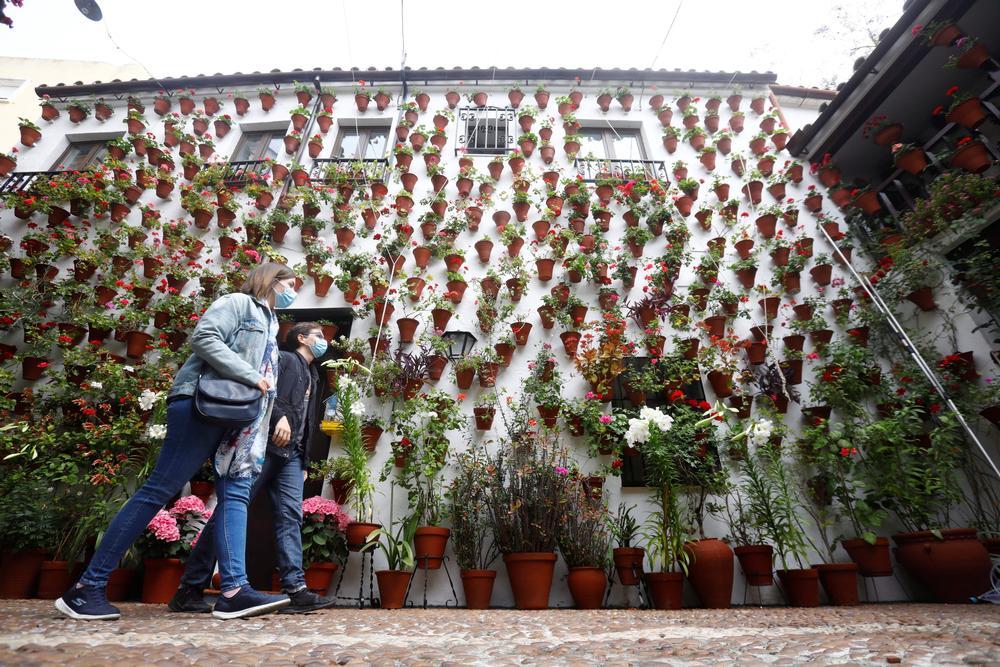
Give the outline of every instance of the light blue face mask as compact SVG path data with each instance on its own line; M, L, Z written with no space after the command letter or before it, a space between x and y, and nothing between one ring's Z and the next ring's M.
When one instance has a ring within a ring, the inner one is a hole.
M323 338L321 337L315 342L310 345L310 349L315 359L319 359L324 355L328 348L328 342Z
M275 300L275 306L280 309L282 309L290 307L297 297L296 291L290 287L286 286L284 291L280 292L274 290L276 295Z

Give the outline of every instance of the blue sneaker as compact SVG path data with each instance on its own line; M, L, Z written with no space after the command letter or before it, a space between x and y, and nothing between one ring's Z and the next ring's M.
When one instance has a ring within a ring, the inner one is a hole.
M286 595L270 595L259 592L247 585L242 587L238 593L229 599L220 595L216 602L212 613L213 617L224 620L257 616L274 612L290 604L290 598Z
M116 620L120 618L120 610L109 603L104 589L90 586L77 587L75 585L54 602L56 609L70 618L78 620Z

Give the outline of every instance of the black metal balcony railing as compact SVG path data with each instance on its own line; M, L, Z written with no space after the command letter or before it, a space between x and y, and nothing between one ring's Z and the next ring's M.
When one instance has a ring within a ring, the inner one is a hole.
M323 158L314 160L309 175L310 180L314 183L333 183L341 179L351 182L371 183L376 182L385 182L389 172L389 163L387 158L370 158L366 159L348 158Z
M592 182L602 178L620 178L624 179L643 178L649 180L669 181L666 166L663 161L649 160L588 158L577 158L574 165L577 171L582 176L584 181Z
M224 180L225 185L231 187L241 187L246 185L255 180L263 180L270 169L269 163L259 160L248 160L244 161L235 161L227 163L227 168Z
M60 170L58 171L14 172L7 177L0 186L0 195L28 190L38 178L49 178L66 172Z
M487 106L483 107L461 107L457 114L459 133L456 139L456 154L463 152L470 155L503 155L515 148L516 129L514 125L515 111L512 107L502 107Z

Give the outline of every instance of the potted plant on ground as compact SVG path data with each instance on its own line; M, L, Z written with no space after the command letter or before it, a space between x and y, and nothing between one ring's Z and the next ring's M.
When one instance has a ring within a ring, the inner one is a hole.
M375 571L378 582L381 609L398 609L404 607L406 594L412 575L414 564L414 554L412 544L414 533L416 529L416 516L412 516L399 523L395 533L385 528L379 528L368 535L362 551L381 549L387 558L387 569Z
M581 482L565 486L565 510L559 530L558 542L560 551L569 568L568 583L575 607L579 609L598 609L602 607L607 580L606 570L610 544L610 534L607 510L603 496Z
M302 564L305 570L306 587L321 595L325 595L329 587L336 569L343 564L348 555L346 536L346 529L350 519L335 500L327 499L320 496L314 496L303 500L302 506L303 518L301 529L302 541Z
M162 509L155 515L139 538L135 548L142 555L144 569L142 602L164 604L172 598L180 584L180 579L184 569L183 560L190 552L204 524L212 516L198 497L191 495L179 498L169 510Z
M448 490L451 505L452 543L461 574L467 609L488 609L497 571L491 567L499 554L496 543L489 531L489 514L486 499L487 485L490 480L485 451L478 448L473 448L457 455L457 473Z

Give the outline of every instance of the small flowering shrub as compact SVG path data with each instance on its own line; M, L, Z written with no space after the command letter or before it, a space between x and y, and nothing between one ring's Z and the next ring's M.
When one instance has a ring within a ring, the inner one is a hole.
M342 562L347 555L346 529L351 517L333 500L317 496L313 496L304 500L302 505L303 517L302 529L303 565L307 567L314 563Z
M136 547L144 558L175 558L184 559L195 546L205 524L211 517L212 513L197 496L191 495L179 498L169 510L161 509L152 519L138 541Z

